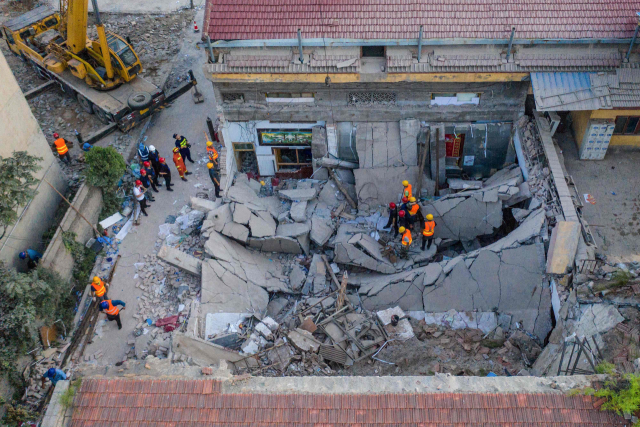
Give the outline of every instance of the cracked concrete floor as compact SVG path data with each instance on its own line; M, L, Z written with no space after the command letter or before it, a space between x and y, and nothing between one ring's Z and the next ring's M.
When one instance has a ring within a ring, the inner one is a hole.
M133 229L120 245L121 258L109 290L109 296L113 299L119 299L127 303L127 309L121 313L123 329L119 331L115 322L108 322L102 327L102 338L95 337L84 353L90 355L102 350L104 355L99 361L100 366L122 361L128 348L127 341L133 338L132 332L138 321L133 318L139 299L143 292L134 286L135 263L140 261L146 255L158 252L155 246L158 230L158 226L164 222L167 215L175 215L194 196L205 187L212 191L208 192L213 197L213 189L206 166L206 148L203 133L206 129L206 116L215 116L215 100L211 83L203 75L202 68L205 58L202 50L197 49L195 43L199 41L200 35L186 29L183 36L184 42L179 55L175 59L177 64L188 59L192 59L193 72L200 83L199 88L204 95L206 102L195 105L190 94L186 94L175 101L171 107L162 111L148 129L146 143L155 145L161 155L169 158L174 145L173 134L180 133L187 137L192 145L191 151L195 164L187 162L187 169L194 174L188 176L188 182L181 181L171 163L173 192L168 192L165 188L161 188L159 193L154 193L155 201L148 210L149 217L142 217L141 224ZM203 13L201 9L195 18L201 22ZM198 188L194 186L199 183L203 185Z
M573 177L582 199L584 217L589 224L598 247L597 251L606 255L612 260L623 262L640 261L640 190L637 183L640 152L615 149L610 148L604 160L598 161L579 161L577 148L570 130L563 133L557 133L554 137L562 152L566 172ZM595 198L595 205L585 202L583 196L587 192Z

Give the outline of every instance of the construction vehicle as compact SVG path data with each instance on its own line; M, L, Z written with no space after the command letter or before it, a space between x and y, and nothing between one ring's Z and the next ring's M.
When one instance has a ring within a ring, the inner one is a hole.
M130 40L104 30L96 0L92 0L98 40L87 39L88 0L61 0L59 13L47 6L38 7L22 15L7 21L0 28L0 36L5 39L11 51L33 66L36 72L42 77L51 80L45 86L58 83L62 90L76 97L82 109L88 113L93 114L107 126L84 140L91 143L116 129L126 132L144 119L196 86L197 82L190 70L180 86L169 94L138 75L143 68Z

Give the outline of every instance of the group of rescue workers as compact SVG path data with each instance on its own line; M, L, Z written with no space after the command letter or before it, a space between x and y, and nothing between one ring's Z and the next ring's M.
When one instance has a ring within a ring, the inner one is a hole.
M406 180L402 181L403 189L400 207L393 202L389 203L389 218L388 222L384 228L394 228L394 237L401 235L402 248L403 250L401 255L406 256L413 242L412 229L419 228L415 233L422 231L422 241L421 250L430 249L433 240L436 224L431 213L424 216L420 207L412 193L412 185Z
M137 153L140 164L139 177L135 182L133 193L140 207L142 214L146 215L147 201L151 202L155 201L152 192L148 189L158 192L161 185L159 178L163 178L168 191L173 191L171 181L171 170L164 159L153 145L147 146L140 142ZM109 284L104 282L100 277L95 276L91 284L93 300L97 302L100 311L105 313L109 321L116 321L118 328L122 329L120 311L125 309L126 304L122 301L109 299L107 295ZM173 162L181 179L187 182L186 175L192 174L186 168L185 160L195 163L192 159L190 150L191 146L186 137L174 133L175 147L173 151ZM205 133L209 175L215 189L215 196L220 198L219 155L213 142L208 139ZM57 133L53 133L54 145L61 161L70 164L71 160L68 147L68 142ZM20 253L20 258L27 261L29 269L35 268L42 257L40 253L30 248ZM48 378L53 382L57 377L54 371L46 373L43 379ZM218 136L215 132L212 139L219 144ZM61 371L60 377L65 374Z

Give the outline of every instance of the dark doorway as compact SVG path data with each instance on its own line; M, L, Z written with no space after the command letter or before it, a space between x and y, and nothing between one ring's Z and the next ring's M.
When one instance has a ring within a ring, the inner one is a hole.
M363 46L362 49L362 57L385 57L385 47L383 46Z

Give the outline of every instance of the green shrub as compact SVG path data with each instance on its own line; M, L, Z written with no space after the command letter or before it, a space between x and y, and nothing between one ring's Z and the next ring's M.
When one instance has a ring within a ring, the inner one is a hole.
M608 400L601 406L601 410L611 410L621 415L625 413L634 413L640 409L640 375L632 374L627 374L623 376L617 376L607 381L602 389L595 391L594 395L598 397L604 397ZM634 424L639 425L640 423Z
M84 171L88 184L104 189L106 188L110 189L115 187L126 171L126 164L122 156L112 147L102 147L94 146L85 156L85 161L88 167Z
M12 157L5 158L0 157L0 197L0 239L4 236L9 226L17 220L17 207L26 205L37 193L33 187L38 181L34 178L33 173L42 168L37 164L42 158L30 155L25 151L14 151Z
M597 374L606 374L610 375L614 373L615 369L615 365L611 363L604 361L603 361L596 366L595 370Z

